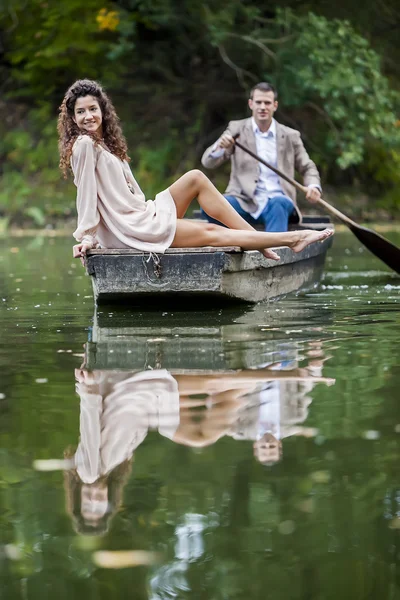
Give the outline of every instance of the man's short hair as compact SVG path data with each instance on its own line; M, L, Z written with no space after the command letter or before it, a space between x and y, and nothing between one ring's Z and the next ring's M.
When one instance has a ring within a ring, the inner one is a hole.
M275 87L271 84L267 82L261 82L257 84L250 90L250 99L253 99L254 94L255 90L259 90L263 92L273 92L275 102L278 98L278 93Z

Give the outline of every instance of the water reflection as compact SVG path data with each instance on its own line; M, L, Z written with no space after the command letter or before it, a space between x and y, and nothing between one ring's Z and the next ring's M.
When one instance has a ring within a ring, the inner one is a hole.
M121 311L113 307L111 311L99 310L94 312L93 323L85 349L85 365L89 370L102 369L137 370L162 367L175 370L179 369L195 371L223 371L229 369L256 368L269 364L300 359L304 344L314 343L319 344L337 336L328 331L333 311L328 307L324 307L322 328L321 323L321 309L310 304L307 308L297 301L284 305L276 303L210 313L162 313Z
M156 432L175 443L193 448L201 448L212 445L226 435L238 440L252 440L255 460L269 466L282 458L282 439L292 435L314 436L317 430L301 425L306 420L311 399L310 392L317 383L333 384L334 380L322 376L324 357L321 344L313 342L309 351L312 355L301 369L292 357L295 349L287 349L288 359L259 368L245 369L227 372L173 372L160 368L136 372L104 369L92 371L83 368L75 370L76 390L80 398L80 442L75 452L67 454L73 461L73 468L64 473L67 498L67 509L73 520L74 528L78 533L101 534L107 531L110 518L121 505L123 488L130 471L134 453L151 430Z
M7 280L0 283L3 288L0 407L0 580L4 597L11 600L69 596L75 599L135 596L135 600L180 597L239 600L269 595L292 600L390 598L399 597L399 461L400 441L399 384L399 281L389 273L371 273L375 265L344 237L338 234L323 284L310 294L290 297L249 310L183 314L103 310L96 315L86 345L83 372L120 374L120 382L142 372L166 370L176 382L178 376L226 378L241 372L269 371L270 379L251 383L251 390L239 389L238 398L218 414L223 402L204 404L208 391L189 398L196 406L179 407L179 418L186 410L192 435L218 427L219 440L200 447L176 442L151 427L130 458L99 476L107 488L107 507L103 496L84 498L85 521L81 515L82 485L74 460L80 441L80 402L74 391L74 369L81 364L87 328L92 325L93 305L89 281L69 259L71 242L58 240L49 253L27 247L15 254L8 251L17 243L7 240L0 262ZM264 466L255 459L253 445L264 429L279 432L283 458L271 466ZM300 379L278 380L280 406L275 402L276 370L285 375L297 372ZM336 377L333 387L317 381L317 377ZM269 405L262 406L258 396L270 392ZM84 484L89 492L96 487L96 481Z

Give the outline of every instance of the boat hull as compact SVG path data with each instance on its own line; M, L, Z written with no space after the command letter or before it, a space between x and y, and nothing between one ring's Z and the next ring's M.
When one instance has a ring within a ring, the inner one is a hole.
M327 251L332 243L332 237L324 241L312 244L299 253L293 253L288 247L276 249L280 257L279 262L266 259L257 251L242 251L237 247L221 248L197 248L169 249L162 256L130 250L115 250L103 249L90 251L87 256L87 270L92 279L94 296L96 304L115 302L125 302L131 305L163 305L163 303L195 301L203 306L208 302L212 305L237 302L254 303L269 299L273 299L301 289L309 288L318 282L322 274Z

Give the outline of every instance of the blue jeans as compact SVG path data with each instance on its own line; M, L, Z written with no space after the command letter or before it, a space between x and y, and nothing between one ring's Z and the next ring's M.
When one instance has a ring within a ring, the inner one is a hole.
M236 197L227 195L225 197L231 205L244 220L253 226L262 225L267 232L280 232L287 231L290 216L296 213L293 202L287 196L275 196L269 199L265 208L258 218L254 219L247 211L243 210ZM223 224L214 219L201 210L202 215L211 223L222 225Z

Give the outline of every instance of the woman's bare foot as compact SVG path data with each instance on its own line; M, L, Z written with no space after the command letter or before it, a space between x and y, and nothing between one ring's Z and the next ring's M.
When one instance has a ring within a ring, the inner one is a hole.
M271 259L276 261L280 260L280 256L274 251L271 249L263 249L259 251L263 254L264 258Z
M325 229L321 231L309 230L298 231L298 240L293 242L290 246L293 251L297 253L302 251L305 247L312 243L319 241L322 241L333 235L333 229Z

